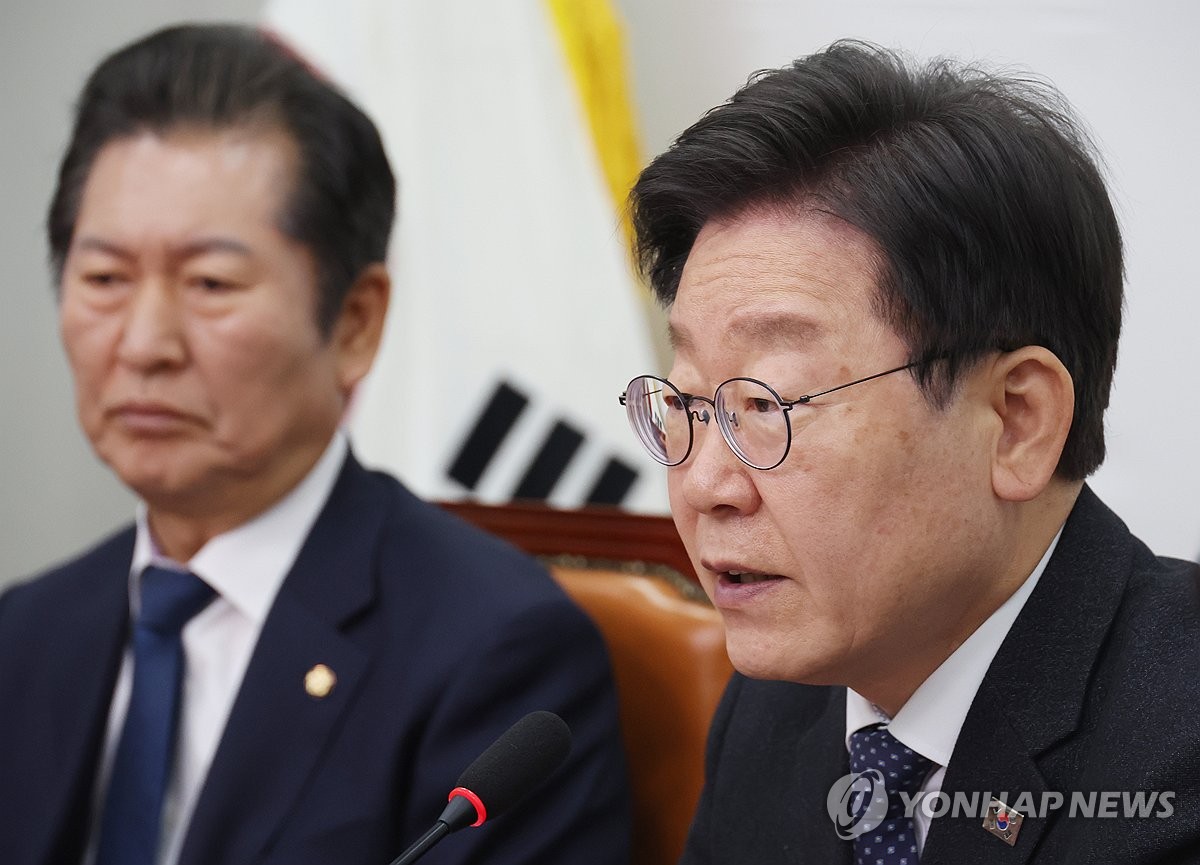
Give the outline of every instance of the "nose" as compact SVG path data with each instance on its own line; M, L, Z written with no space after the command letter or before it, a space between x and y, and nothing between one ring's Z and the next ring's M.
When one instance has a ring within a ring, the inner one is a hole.
M186 353L179 300L169 285L155 281L147 281L137 286L131 294L125 308L125 318L117 353L118 358L121 362L142 372L147 372L179 366L186 360Z
M758 506L759 498L751 469L738 458L723 438L719 426L714 423L693 423L695 439L691 453L685 461L671 470L679 475L680 490L687 505L698 513L710 513L722 510L749 512Z

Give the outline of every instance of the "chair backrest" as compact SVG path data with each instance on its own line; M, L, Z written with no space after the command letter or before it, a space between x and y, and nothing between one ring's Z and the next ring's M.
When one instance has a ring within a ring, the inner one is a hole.
M634 802L634 865L664 865L678 861L703 783L704 746L713 712L732 671L725 649L723 628L719 615L703 598L689 560L670 519L597 508L563 511L530 504L492 506L458 502L445 504L446 508L543 559L556 579L597 624L608 646L613 665Z

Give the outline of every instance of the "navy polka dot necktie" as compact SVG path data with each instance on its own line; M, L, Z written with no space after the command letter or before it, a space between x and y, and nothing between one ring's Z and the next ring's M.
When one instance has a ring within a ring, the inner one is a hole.
M871 787L872 797L862 796L855 813L867 812L860 825L864 830L854 840L856 865L915 865L919 860L913 817L905 815L905 804L900 792L913 796L918 791L934 764L928 759L910 749L894 738L885 725L879 724L851 733L850 758L852 772L868 776L876 781Z
M115 755L100 828L96 865L154 865L160 841L163 800L174 757L180 694L185 660L180 632L186 623L212 601L215 591L191 573L150 566L141 575L140 609L133 630L133 681L128 709Z

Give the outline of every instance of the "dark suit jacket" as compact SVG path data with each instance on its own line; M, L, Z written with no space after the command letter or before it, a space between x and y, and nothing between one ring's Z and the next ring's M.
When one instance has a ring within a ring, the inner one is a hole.
M942 789L949 794L1009 795L1009 806L1025 790L1040 804L1043 791L1066 793L1065 806L1025 820L1012 848L982 829L982 818L944 817L933 820L921 858L922 865L1060 865L1200 862L1200 569L1189 563L1155 558L1086 487L1040 580L1001 647L974 700L949 763ZM838 839L826 808L826 795L834 781L849 772L845 741L845 689L756 681L735 675L718 710L710 733L706 785L683 859L687 865L806 863L851 863L851 844ZM1174 791L1169 818L1071 819L1069 800L1071 792Z
M435 821L461 771L503 731L530 710L548 709L561 715L573 731L572 755L551 781L512 812L444 840L422 863L586 863L622 865L628 861L629 805L613 688L605 651L595 628L530 558L414 497L389 476L364 470L351 455L268 615L187 831L180 864L386 865ZM0 597L0 861L6 865L62 865L79 861L84 849L106 717L128 630L127 585L134 532L129 528L82 557ZM306 695L304 675L317 662L333 668L337 684L324 700Z

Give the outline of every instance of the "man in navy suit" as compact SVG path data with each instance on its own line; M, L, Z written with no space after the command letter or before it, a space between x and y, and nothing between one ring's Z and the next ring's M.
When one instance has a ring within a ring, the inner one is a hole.
M704 792L684 856L684 863L1107 863L1200 862L1200 579L1195 565L1154 557L1084 484L1105 456L1103 420L1117 354L1123 281L1119 227L1086 138L1052 89L941 61L920 66L872 45L842 43L757 78L686 131L643 172L631 196L640 261L668 315L676 357L667 378L642 374L621 398L647 451L667 467L672 513L706 590L723 616L735 675L712 724Z
M532 560L410 495L395 479L360 467L338 427L350 396L376 356L390 291L385 259L394 206L394 181L375 127L348 99L265 36L239 27L191 26L160 31L106 58L84 89L48 219L52 259L58 276L61 331L74 378L79 419L96 452L141 499L135 525L0 598L0 859L7 865L134 865L130 835L139 835L141 861L185 865L264 863L385 863L434 823L461 771L513 722L534 709L554 710L568 722L575 739L566 763L543 788L496 821L449 838L424 859L431 863L622 863L628 860L628 801L612 681L598 632ZM186 615L159 617L165 584L189 596ZM146 748L161 737L169 746L154 767Z

